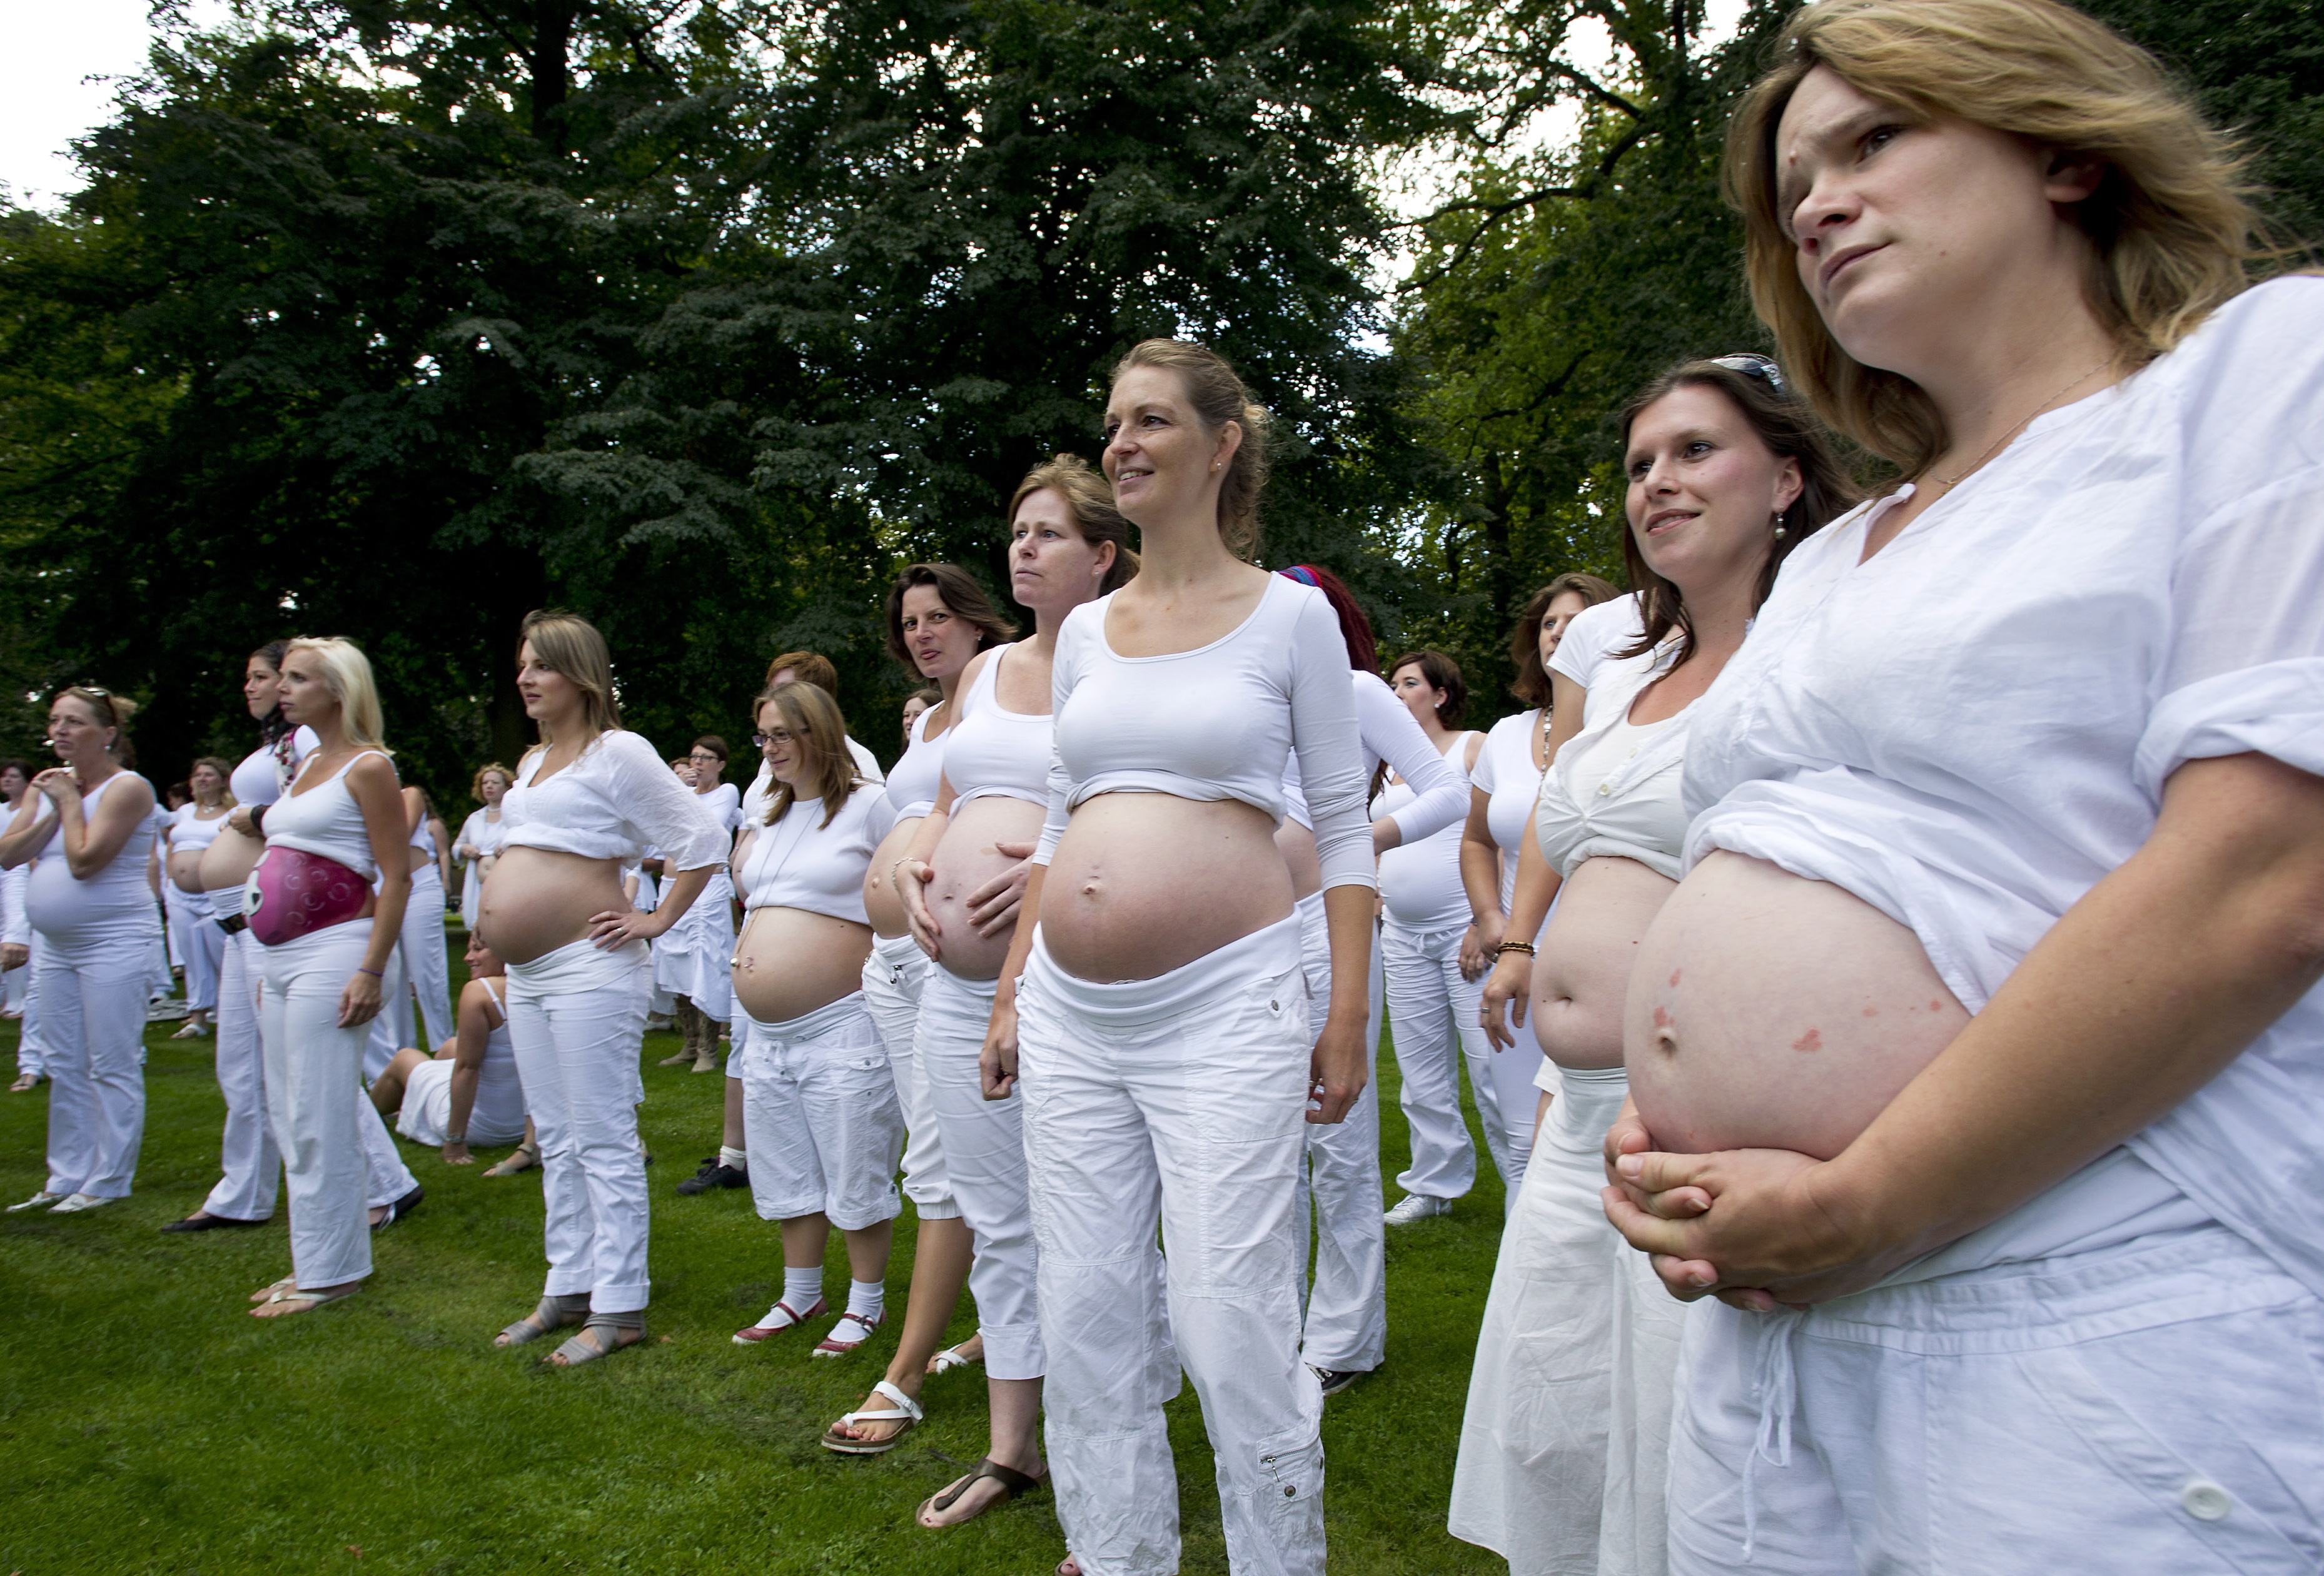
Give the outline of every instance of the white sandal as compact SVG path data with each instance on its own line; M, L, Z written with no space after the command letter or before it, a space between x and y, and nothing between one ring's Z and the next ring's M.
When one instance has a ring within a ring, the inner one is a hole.
M875 1393L895 1404L891 1408L859 1410L844 1415L838 1423L825 1432L820 1442L825 1448L838 1453L871 1455L892 1451L906 1434L925 1419L923 1406L884 1378L872 1387ZM895 1433L879 1441L860 1440L838 1432L841 1428L860 1424L902 1423Z
M270 1294L259 1306L269 1306L288 1302L303 1301L311 1304L305 1312L312 1313L322 1307L355 1295L363 1288L360 1282L340 1289L328 1291L314 1291L300 1289L294 1286L279 1285L270 1289Z
M955 1369L966 1367L980 1362L982 1359L965 1354L958 1346L940 1350L930 1360L927 1372L932 1377L943 1375Z

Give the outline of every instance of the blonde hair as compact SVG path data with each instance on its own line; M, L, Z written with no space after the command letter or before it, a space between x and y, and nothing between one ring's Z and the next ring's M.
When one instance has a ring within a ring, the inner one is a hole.
M514 785L514 773L508 768L496 760L488 762L477 769L472 779L471 797L481 803L483 799L482 786L486 775L497 774L503 779L504 788Z
M1271 419L1223 356L1202 343L1156 337L1136 345L1116 363L1110 376L1115 382L1134 366L1164 369L1176 373L1206 433L1214 433L1230 420L1240 425L1241 439L1223 477L1220 492L1218 525L1222 543L1238 557L1249 560L1255 557L1259 539L1259 501L1270 470Z
M1092 547L1110 542L1116 548L1115 556L1100 585L1099 594L1109 594L1137 576L1140 560L1130 546L1130 523L1120 512L1108 483L1078 455L1062 452L1029 469L1012 494L1004 517L1011 530L1022 503L1038 491L1054 490L1065 499L1084 541Z
M1914 476L1923 473L1950 440L1933 401L1906 377L1855 362L1832 336L1796 272L1795 244L1777 207L1775 134L1789 100L1804 76L1823 65L1867 96L1922 115L1950 117L2095 161L2105 168L2096 190L2073 208L2093 247L2087 299L2133 368L2180 344L2216 308L2247 286L2246 263L2258 254L2259 220L2239 176L2243 161L2231 138L2212 127L2143 49L2058 0L1824 0L1794 14L1784 31L1777 63L1747 93L1729 129L1722 176L1728 198L1745 217L1747 271L1757 315L1776 333L1783 365L1821 415L1841 431Z
M519 652L530 641L539 665L571 681L581 693L586 728L592 737L622 727L608 647L601 632L585 618L559 610L536 610L526 616L521 629ZM545 724L538 749L554 743Z
M341 706L343 729L350 744L392 754L383 743L383 714L368 658L353 642L339 637L297 637L287 642L283 656L286 668L292 654L304 650L314 654L326 687Z
M753 726L767 705L775 706L786 730L810 751L815 795L825 806L821 826L827 826L862 781L851 751L847 749L845 726L836 703L820 686L796 681L771 688L760 695L752 708ZM798 797L791 785L779 782L768 799L761 824L770 825L783 818Z

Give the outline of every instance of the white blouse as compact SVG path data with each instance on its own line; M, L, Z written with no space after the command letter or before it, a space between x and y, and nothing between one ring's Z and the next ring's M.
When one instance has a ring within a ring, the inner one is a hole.
M2062 914L2148 838L2166 779L2187 760L2255 751L2324 775L2324 278L2291 277L2255 288L2219 309L2191 338L2125 382L2047 415L1862 563L1866 531L1886 501L1842 517L1794 552L1741 650L1696 706L1685 776L1689 862L1726 848L1843 888L1913 930L1953 993L1977 1011ZM2320 1295L2324 1277L2324 985L2310 992L2216 1078L2129 1144L2135 1155Z
M1049 779L1049 811L1033 862L1048 864L1074 806L1107 791L1160 792L1195 801L1237 800L1250 805L1279 825L1286 813L1285 767L1296 751L1312 812L1323 886L1377 886L1346 648L1336 614L1320 591L1272 575L1256 609L1236 630L1196 650L1130 659L1111 651L1103 631L1112 593L1073 610L1059 632L1054 668L1055 751Z
M1627 857L1675 881L1689 818L1682 804L1681 783L1692 705L1660 723L1635 725L1627 719L1631 705L1675 654L1675 646L1666 645L1658 651L1606 661L1598 668L1591 691L1594 716L1559 752L1542 782L1535 822L1543 856L1563 879L1592 857Z
M648 846L659 847L670 871L680 871L723 864L730 837L700 797L678 779L650 742L634 733L614 729L602 733L571 763L536 787L532 779L547 752L538 748L525 757L502 805L504 848L530 847L593 858L635 862Z

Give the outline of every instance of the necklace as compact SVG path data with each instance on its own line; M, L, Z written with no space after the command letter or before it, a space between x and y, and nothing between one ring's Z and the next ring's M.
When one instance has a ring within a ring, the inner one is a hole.
M1951 476L1945 476L1931 471L1931 475L1948 493L1962 480L1978 470L2042 414L2071 390L2101 372L2117 358L2110 352L2103 360L2061 387L2034 408L2027 416L2007 429L1970 464Z

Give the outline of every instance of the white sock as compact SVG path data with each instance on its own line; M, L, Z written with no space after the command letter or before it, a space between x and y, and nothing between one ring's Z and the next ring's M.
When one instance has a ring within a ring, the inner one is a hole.
M851 1280L847 1313L861 1317L866 1321L875 1323L882 1316L884 1310L884 1281L862 1282Z
M743 1149L727 1147L722 1145L719 1151L719 1159L722 1164L733 1170L747 1171L747 1154Z
M786 1267L784 1273L784 1287L781 1300L795 1312L803 1314L808 1313L822 1296L823 1268L818 1266L803 1269Z

